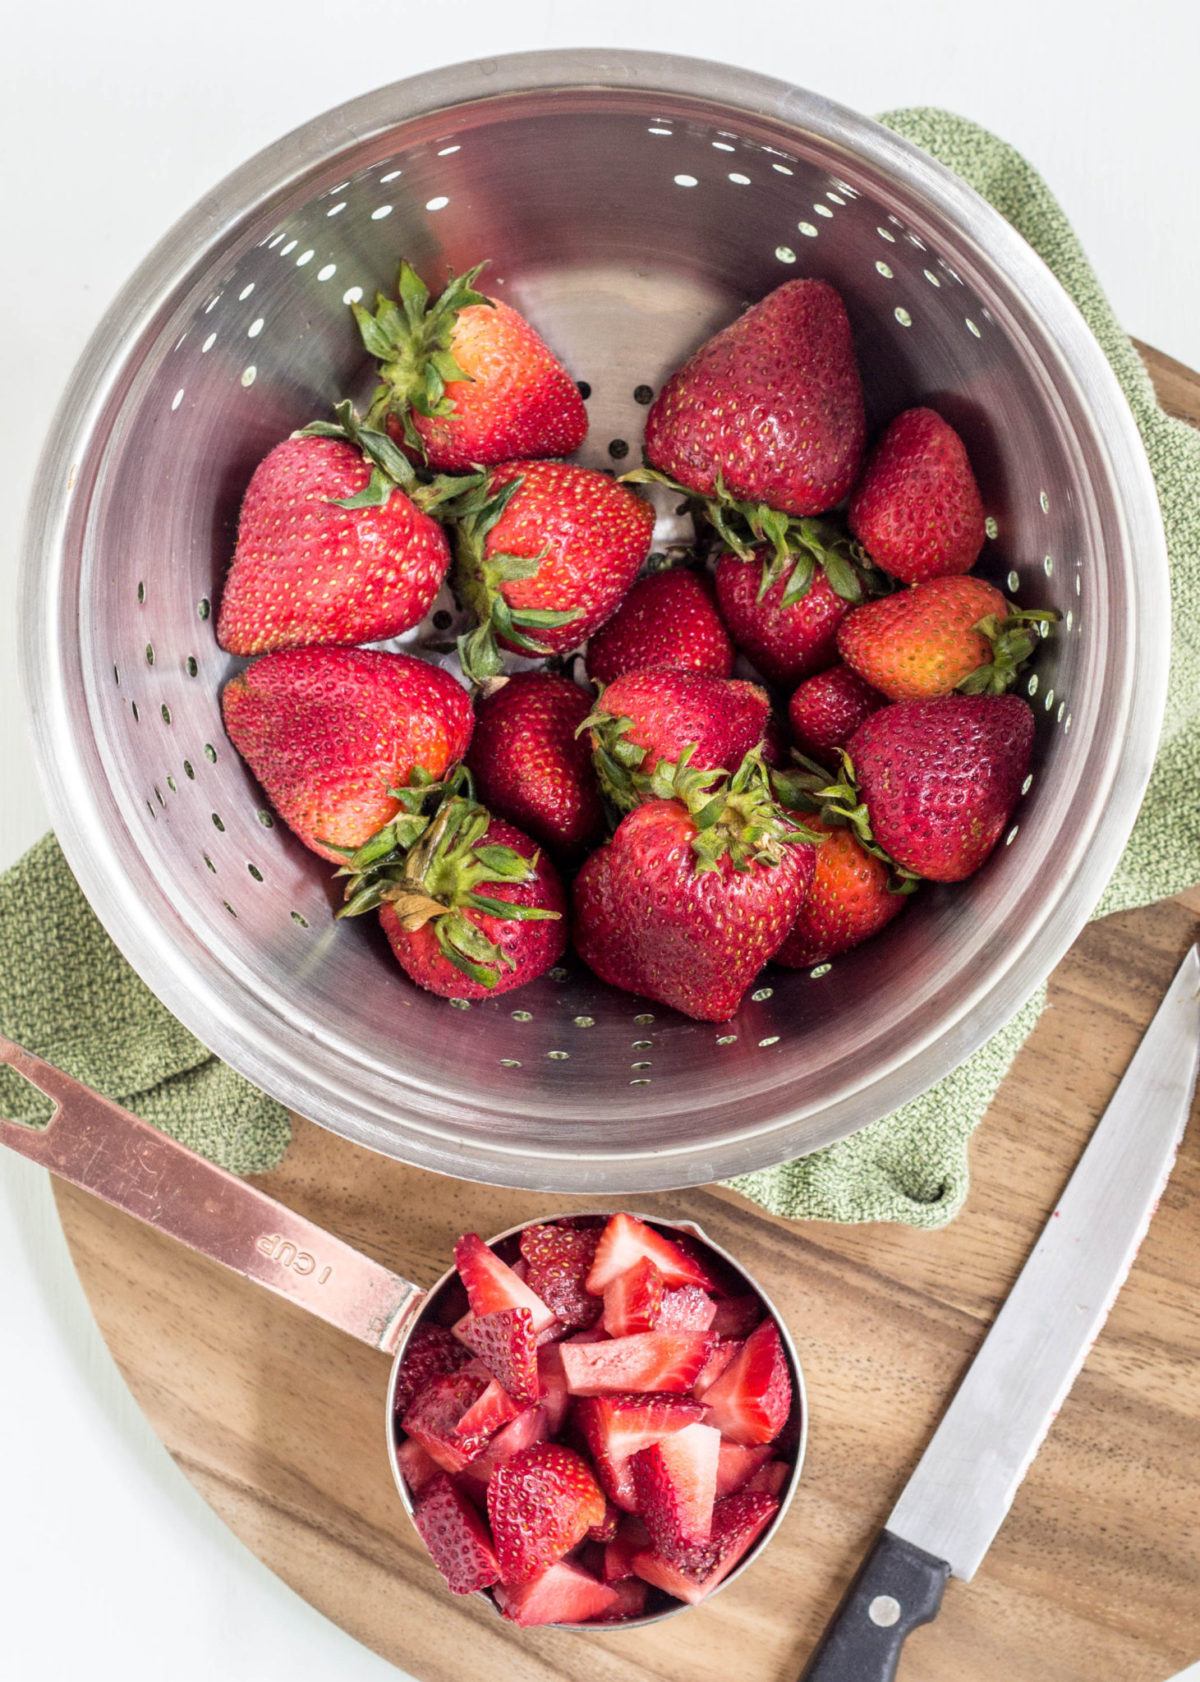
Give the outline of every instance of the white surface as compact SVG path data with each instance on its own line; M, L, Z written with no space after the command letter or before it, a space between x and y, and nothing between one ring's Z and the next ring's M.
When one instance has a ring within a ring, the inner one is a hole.
M122 0L114 8L63 0L6 22L0 77L0 152L6 172L0 338L0 869L48 827L20 717L14 669L16 560L20 522L37 451L71 367L110 296L170 223L230 168L302 120L375 85L454 60L540 47L623 45L721 59L794 80L869 113L908 104L944 104L1004 135L1037 166L1066 207L1126 328L1180 359L1200 366L1200 112L1200 30L1192 0L1145 0L1136 8L1093 0L1011 0L1004 8L959 0L808 0L656 0L652 5L582 0L433 0L358 8L316 0L211 0L201 8ZM5 1673L26 1682L170 1676L173 1682L244 1682L264 1676L360 1682L398 1674L327 1623L284 1588L225 1532L169 1461L129 1399L94 1327L69 1263L42 1171L0 1160L0 1314L8 1344L0 1398L1 1610ZM43 1585L37 1562L52 1564L54 1589Z

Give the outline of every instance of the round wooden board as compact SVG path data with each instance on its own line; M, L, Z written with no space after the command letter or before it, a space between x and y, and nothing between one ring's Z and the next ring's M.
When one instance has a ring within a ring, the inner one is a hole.
M962 1216L940 1232L780 1221L718 1187L634 1199L653 1214L696 1220L764 1283L789 1323L805 1365L811 1408L810 1456L796 1499L773 1544L728 1591L687 1615L644 1630L591 1635L515 1630L479 1603L445 1593L395 1495L384 1452L386 1359L70 1187L55 1185L64 1230L98 1323L139 1405L189 1478L233 1531L287 1583L358 1639L425 1682L541 1682L587 1674L591 1682L792 1682L907 1477L1029 1251L1200 922L1200 890L1089 927L1053 977L1048 1008L972 1142L973 1189ZM1194 1116L1180 1159L1130 1278L980 1571L970 1586L951 1581L940 1618L907 1643L899 1682L1157 1682L1200 1656L1200 1117ZM493 1232L548 1210L546 1197L446 1180L367 1153L303 1121L281 1167L256 1179L265 1190L419 1282L433 1282L461 1231ZM1200 416L1200 380L1178 365L1145 351L1166 407L1191 419Z

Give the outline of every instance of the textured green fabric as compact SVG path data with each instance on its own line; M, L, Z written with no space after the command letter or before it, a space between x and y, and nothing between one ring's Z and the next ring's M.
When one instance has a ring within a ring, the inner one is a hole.
M1073 297L1115 370L1141 433L1156 481L1171 563L1173 628L1171 679L1161 744L1149 788L1125 852L1093 915L1099 916L1153 902L1200 880L1200 547L1200 432L1162 413L1141 360L1118 323L1059 205L1029 163L996 136L958 116L931 108L890 112L879 120L949 167L991 203L1033 247ZM728 1182L778 1215L846 1221L893 1220L928 1229L944 1224L958 1212L968 1188L967 1143L1043 1007L1043 987L993 1039L919 1098L840 1143L800 1160Z

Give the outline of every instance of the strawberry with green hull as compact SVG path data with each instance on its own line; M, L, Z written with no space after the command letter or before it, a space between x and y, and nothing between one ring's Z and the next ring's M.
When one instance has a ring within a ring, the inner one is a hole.
M898 882L885 862L864 848L849 826L829 823L819 817L804 815L805 826L824 837L817 848L813 885L788 935L771 961L787 968L809 968L860 945L886 927L902 910L909 895L903 890L916 884Z
M349 877L342 915L358 915L379 906L381 924L397 961L415 983L444 997L484 998L519 987L555 964L567 948L566 901L562 884L552 864L521 831L490 814L470 797L447 789L432 815L418 808L419 791L400 791L410 808L346 860L341 873Z
M722 555L717 565L716 588L721 611L737 646L769 681L788 690L805 677L824 669L837 661L837 631L852 606L851 598L835 591L823 569L804 568L798 560L790 567L775 571L764 550L755 550L745 561L730 551Z
M1057 617L1051 612L1016 610L999 591L978 577L953 575L934 578L856 608L843 619L837 631L837 648L844 662L890 701L928 699L954 692L999 694L1010 688L1038 642L1038 624Z
M449 673L408 655L334 647L312 647L264 655L231 680L221 696L227 734L256 777L276 812L305 845L326 859L341 862L346 849L355 850L395 817L401 805L393 790L408 784L418 773L425 780L438 780L464 756L474 722L467 693Z
M935 577L968 572L980 554L985 536L985 518L981 497L961 438L937 412L920 406L900 413L891 423L869 457L849 504L848 524L878 567L906 583L915 584Z
M470 486L448 509L456 529L455 589L477 623L477 629L459 641L463 668L477 681L501 673L501 648L536 657L563 653L581 644L613 614L649 554L655 515L647 500L600 472L563 463L524 460L493 469L482 484Z
M670 791L676 767L686 766L691 772L713 772L735 768L762 741L771 708L766 692L754 684L677 669L661 668L626 673L607 686L584 723L589 729L597 773L606 797L620 810L628 811L641 802Z
M380 364L380 380L367 417L373 426L384 428L440 471L461 471L524 457L537 458L569 454L581 445L587 432L587 414L577 386L534 329L513 308L474 289L485 262L450 280L436 301L407 261L399 270L396 300L378 294L373 315L357 303L353 307L364 345Z
M589 697L567 678L547 671L515 674L501 688L477 701L474 738L468 759L482 803L497 815L516 825L559 856L577 855L600 836L605 822L599 787L587 741L578 735L589 710Z
M217 626L217 642L230 653L247 656L316 644L349 645L392 638L420 622L447 572L451 553L442 527L430 514L448 494L445 484L420 485L412 467L386 435L360 425L348 402L337 407L338 424L317 422L274 447L255 470L243 501L234 558L225 584Z
M601 979L625 990L667 1004L698 1020L723 1021L733 1015L761 966L774 954L794 922L812 881L815 853L806 832L790 822L773 803L760 758L751 753L733 777L712 793L712 772L681 773L674 778L678 798L654 800L635 809L621 823L611 841L585 863L574 885L576 949Z
M685 567L672 567L637 579L611 619L590 638L586 656L587 675L597 683L608 684L626 673L653 667L674 667L706 673L719 678L731 677L735 652L715 601L713 586L705 575Z
M832 769L840 765L840 755L861 723L874 711L886 704L886 698L847 664L840 663L799 683L789 700L788 717L795 746L805 755Z

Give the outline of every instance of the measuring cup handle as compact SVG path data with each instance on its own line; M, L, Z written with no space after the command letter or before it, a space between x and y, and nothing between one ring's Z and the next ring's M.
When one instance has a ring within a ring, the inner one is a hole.
M234 1175L218 1167L39 1058L0 1036L0 1058L56 1103L55 1114L44 1129L0 1119L0 1143L103 1200L373 1346L392 1354L420 1308L426 1293Z

